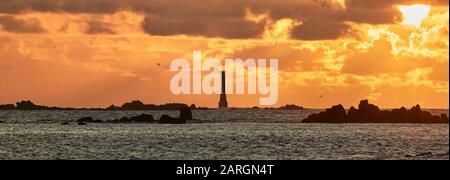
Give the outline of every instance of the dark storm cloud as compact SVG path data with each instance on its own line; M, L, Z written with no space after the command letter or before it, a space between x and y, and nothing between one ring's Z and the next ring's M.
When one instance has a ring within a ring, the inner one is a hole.
M186 35L203 36L212 37L235 38L239 39L248 38L256 38L260 33L264 31L265 27L265 21L258 23L249 22L242 18L236 19L223 19L216 21L183 20L183 21L172 20L163 18L155 18L148 16L144 19L143 27L144 31L150 34L157 35L177 35L182 34Z
M351 29L349 25L342 23L330 21L325 21L321 22L315 21L305 21L302 26L298 26L298 27L293 29L292 34L293 39L311 40L334 39L350 33Z
M345 22L350 22L376 24L385 24L394 23L401 16L394 5L401 4L428 3L426 4L448 6L449 0L432 0L428 1L418 0L346 0L346 10L337 8L330 1L324 0L129 0L125 1L121 0L0 0L0 13L7 13L11 14L24 13L31 11L48 12L87 13L95 13L108 14L123 10L130 10L145 13L146 17L142 26L145 32L154 35L173 35L180 34L230 38L253 38L263 33L265 22L256 23L245 20L245 10L248 9L256 13L269 13L271 18L275 20L286 18L302 21L303 25L293 28L293 37L297 39L311 40L336 39L352 30Z
M7 13L21 13L29 11L50 12L56 12L79 13L112 13L121 9L122 3L120 0L0 0L0 12Z
M44 30L36 19L28 19L26 20L18 19L13 16L0 16L0 25L1 29L2 29L9 32L22 33L41 33L46 31Z

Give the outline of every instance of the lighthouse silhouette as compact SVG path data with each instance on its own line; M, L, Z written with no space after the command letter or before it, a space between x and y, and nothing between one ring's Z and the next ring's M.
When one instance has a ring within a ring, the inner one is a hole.
M219 104L219 108L223 109L224 108L228 108L228 105L226 93L226 75L225 71L222 71L221 74L222 84L221 88L222 87L220 98Z

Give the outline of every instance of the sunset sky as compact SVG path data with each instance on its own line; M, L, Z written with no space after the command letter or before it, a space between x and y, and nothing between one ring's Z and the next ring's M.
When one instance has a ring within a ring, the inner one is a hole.
M120 105L124 102L136 99L155 104L178 102L213 107L217 106L219 96L193 95L172 96L169 85L174 72L168 70L172 60L178 58L192 59L193 50L202 50L204 58L279 58L279 101L275 106L295 104L307 107L322 108L341 103L347 107L358 104L359 100L366 99L385 108L405 106L410 107L416 104L429 108L449 108L449 0L226 0L0 0L0 104L13 103L19 100L28 99L36 103L53 106L88 107L106 107L112 104ZM259 96L230 95L229 105L235 107L257 106Z

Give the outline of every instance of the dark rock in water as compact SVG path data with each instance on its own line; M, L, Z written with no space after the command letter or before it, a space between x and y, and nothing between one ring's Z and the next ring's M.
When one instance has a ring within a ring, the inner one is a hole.
M91 117L84 117L76 121L79 123L81 122L84 123L94 123L95 122L93 118Z
M418 105L417 105L413 107L409 110L408 110L405 118L408 122L413 123L419 123L421 118L420 119L421 115L421 107Z
M381 111L376 122L374 123L405 123L407 122L406 118L407 110L405 107L403 107L399 109L394 109L390 111Z
M180 110L180 114L179 119L182 121L186 122L186 120L192 120L192 113L190 108L183 108Z
M445 123L449 123L449 119L447 115L448 114L442 113L440 117L442 122Z
M162 124L185 124L187 123L186 119L174 118L171 117L167 115L162 115L160 118L159 123ZM180 113L181 115L181 112Z
M130 117L123 117L120 119L114 119L106 122L113 123L153 123L157 122L153 117L152 115L142 114L141 115Z
M108 107L107 106L106 110L118 110L121 108L114 105L112 105Z
M359 123L374 123L378 117L380 113L380 109L376 105L370 104L369 104L368 100L362 100L358 106L359 110L360 119L356 119L356 122Z
M122 110L141 110L145 108L145 106L141 101L137 100L135 101L131 101L133 102L123 104L121 107Z
M130 118L126 117L122 117L119 121L121 123L130 123L131 122Z
M94 119L93 123L103 123L103 121L99 119L95 120Z
M443 114L439 116L426 111L422 111L420 105L417 105L408 110L403 107L399 109L394 109L390 111L386 110L382 111L375 105L371 104L366 100L362 100L358 107L359 109L352 107L349 109L347 114L345 114L345 111L341 105L335 106L330 109L325 110L327 111L311 115L307 118L301 121L307 123L449 123L448 119L447 114Z
M15 110L16 109L15 105L11 104L3 104L1 105L0 106L0 110Z
M61 123L61 125L70 125L70 123L68 122L65 122Z
M356 123L360 121L361 118L362 120L362 116L360 114L359 110L358 110L352 106L349 110L348 112L348 116L347 117L349 122L354 123Z
M6 122L0 121L0 125L1 123L5 123Z
M87 123L83 122L78 122L77 125L87 125Z
M325 112L322 112L308 116L309 117L305 119L301 122L308 123L345 123L349 122L346 113L346 111L342 105L336 105L331 108L326 110Z
M187 120L192 120L192 113L190 108L189 107L185 107L180 109L180 114L179 118L173 118L167 115L162 115L160 118L159 123L162 124L186 124L187 122Z
M305 109L301 106L298 106L294 104L290 104L292 105L286 105L279 108L279 109L284 110L301 110Z
M84 117L82 118L78 120L77 119L77 123L103 123L103 121L98 119L99 120L95 120L91 117Z
M178 121L180 121L179 119L170 117L171 116L166 115L162 115L160 118L159 123L162 124L182 124Z
M132 122L141 123L151 123L156 122L153 117L152 115L142 114L141 115L133 117L130 118L131 123Z
M17 109L24 110L37 110L42 108L36 105L32 102L28 100L26 101L17 102L16 105Z

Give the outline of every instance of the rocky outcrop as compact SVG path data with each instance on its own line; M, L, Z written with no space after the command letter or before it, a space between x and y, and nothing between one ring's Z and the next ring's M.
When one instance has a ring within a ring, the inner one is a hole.
M443 113L444 114L441 114L440 118L441 116L441 121L445 123L449 123L449 116L448 118L447 114Z
M137 100L130 102L125 103L121 106L118 106L112 105L106 108L75 108L65 107L67 108L59 107L52 107L40 105L38 105L29 100L25 100L23 101L17 102L16 105L12 104L0 104L0 110L106 110L110 111L123 110L131 110L135 111L148 110L180 110L178 109L189 107L188 105L180 103L172 103L160 105L149 104L145 104L141 101Z
M286 105L279 108L281 110L302 110L305 109L301 106L298 106L294 104L290 104L292 105Z
M368 100L362 100L359 105L357 109L353 107L350 108L346 114L344 109L341 105L335 106L330 109L325 110L327 111L311 115L307 118L301 122L308 123L449 123L449 120L447 114L436 115L432 115L432 113L426 111L422 111L419 105L414 106L409 110L403 107L398 109L389 110L380 110L380 108L375 105L369 103Z
M123 110L141 110L145 109L145 105L140 101L136 100L137 101L133 101L128 103L124 103L121 107L120 109Z
M159 123L162 124L182 124L187 123L182 121L178 118L173 118L168 115L162 115L160 118Z
M47 109L47 107L36 105L32 102L28 100L26 101L21 101L16 103L16 105L17 109L22 110L42 110Z
M75 122L80 123L103 123L103 121L98 119L96 120L95 120L91 117L84 117L79 119Z
M77 125L83 125L83 126L88 124L84 122L78 122Z
M188 120L192 120L192 113L190 108L182 108L181 110L180 108L180 113L179 118L173 118L167 115L162 115L159 121L160 124L186 124Z
M158 121L154 120L152 115L142 114L141 115L130 117L123 117L120 119L119 119L107 121L104 122L117 123L154 123ZM78 122L89 123L102 123L105 121L99 120L101 119L95 120L91 117L84 117L76 121Z
M353 107L350 108L348 112L348 122L351 123L375 123L379 118L381 111L378 106L369 103L368 100L362 100L359 105L358 108L360 109L357 109Z
M183 108L188 108L189 106L185 104L176 103L172 103L160 105L149 104L145 104L142 102L138 100L136 100L131 102L125 103L120 107L117 107L113 105L112 105L106 109L109 110L177 110Z
M131 123L131 122L130 118L126 117L122 117L121 120L120 118L118 122L123 123Z
M0 121L0 125L1 124L6 122Z
M180 112L179 119L183 121L191 120L193 119L192 117L192 113L190 108L184 108L180 109Z
M152 115L143 114L129 118L130 122L135 123L152 123L156 122L153 117Z
M337 123L348 122L346 111L342 105L337 105L335 106L331 107L333 108L326 109L326 111L315 114L310 115L310 116L302 121L302 122L307 123Z
M84 117L79 119L78 118L77 123L94 123L94 119L91 117Z
M141 115L130 117L123 117L119 119L109 120L110 121L95 120L91 117L85 117L81 118L76 121L79 124L100 123L131 123L156 123L159 121L154 119L155 118L151 115L145 114L141 114ZM192 120L192 114L191 109L187 107L180 110L180 114L179 118L173 118L167 115L164 115L160 118L159 123L164 124L183 124L187 123L188 120Z
M3 104L1 105L0 106L0 110L15 110L16 109L15 105L11 104Z

